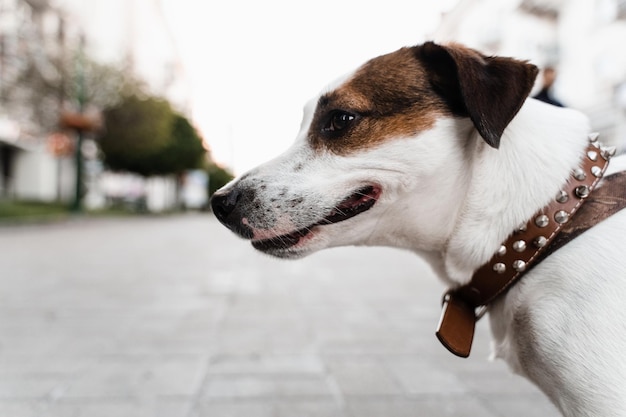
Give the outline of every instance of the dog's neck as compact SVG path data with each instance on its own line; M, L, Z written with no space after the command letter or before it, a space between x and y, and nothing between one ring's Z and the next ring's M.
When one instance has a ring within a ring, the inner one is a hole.
M490 259L501 243L510 233L551 200L579 162L587 143L588 123L586 117L575 111L559 108L529 99L504 132L499 150L491 148L474 133L474 147L471 151L473 160L469 183L463 204L456 217L455 226L439 259L439 273L451 284L464 284L469 281L474 271Z

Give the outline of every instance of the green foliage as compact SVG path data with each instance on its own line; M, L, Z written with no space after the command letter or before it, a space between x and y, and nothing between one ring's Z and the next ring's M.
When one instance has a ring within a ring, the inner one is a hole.
M207 170L209 176L208 189L208 193L209 197L213 195L213 193L226 184L234 178L233 174L227 170L215 164L210 164Z
M206 154L202 141L196 130L185 117L177 114L173 118L171 129L171 137L169 143L153 157L153 167L156 174L163 174L180 173L185 170L202 168L205 161L204 157Z
M68 207L59 203L48 203L36 201L18 201L0 200L0 221L17 219L22 220L31 220L55 219L62 218L68 214Z
M100 139L100 145L105 157L103 162L113 170L125 170L145 175L151 175L151 157L166 147L169 142L173 113L168 102L152 98L143 99L134 94L127 97L114 107L104 110L105 132Z
M123 98L115 107L104 110L105 132L101 138L100 144L104 155L104 162L110 169L134 172L144 176L176 174L188 169L202 168L206 154L201 138L195 129L185 117L174 112L168 102L152 97L140 97L136 93Z

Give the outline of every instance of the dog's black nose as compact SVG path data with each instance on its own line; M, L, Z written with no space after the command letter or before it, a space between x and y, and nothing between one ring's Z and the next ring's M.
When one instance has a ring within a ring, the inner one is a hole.
M245 206L245 202L254 196L253 192L247 192L240 190L237 186L226 192L216 192L211 199L211 206L214 214L220 222L233 232L244 238L249 239L253 237L253 230L247 225L243 224L242 217L241 206Z
M229 216L232 214L241 198L242 194L235 188L228 192L224 193L216 192L211 199L211 205L213 212L220 222L226 225L229 225Z

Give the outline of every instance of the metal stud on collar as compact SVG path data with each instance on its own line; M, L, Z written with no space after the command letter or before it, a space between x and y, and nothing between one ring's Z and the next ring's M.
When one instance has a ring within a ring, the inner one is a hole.
M560 203L565 203L568 201L569 197L568 193L566 191L562 190L557 193L556 201Z
M614 146L608 146L610 147L605 147L601 148L601 157L607 161L616 154L616 147Z
M602 177L603 173L602 170L603 169L598 166L593 166L591 169L591 173L597 178L598 178Z
M517 252L523 252L526 248L526 242L523 240L518 240L513 243L512 248Z
M573 172L572 175L574 178L580 181L584 181L586 177L586 175L584 171L580 168L576 168Z
M538 236L533 242L534 245L538 248L543 248L547 243L547 238L543 236Z
M576 195L580 198L585 198L589 196L590 192L590 191L589 187L585 185L581 185L581 186L576 187L575 191Z
M506 267L504 263L496 263L495 265L494 263L493 269L496 273L501 274L505 273L506 271Z
M526 268L526 264L524 261L520 260L517 260L513 262L513 269L518 272L523 272Z
M549 218L547 215L543 214L536 217L535 222L536 225L541 228L546 227L549 223Z
M564 224L565 223L569 220L569 213L565 211L561 210L557 212L556 212L554 217L556 222L560 224Z
M597 161L598 157L598 153L595 151L591 150L587 152L587 157L592 161Z
M588 138L590 143L594 143L597 142L599 135L599 133L597 132L593 132L588 135Z

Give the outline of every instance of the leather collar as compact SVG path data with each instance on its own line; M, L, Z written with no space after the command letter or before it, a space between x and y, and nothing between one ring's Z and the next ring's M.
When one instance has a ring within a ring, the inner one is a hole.
M441 343L454 354L461 357L468 357L470 353L476 321L484 314L488 305L520 279L530 268L537 264L557 236L587 199L591 192L595 189L607 168L611 156L615 155L615 148L602 148L597 140L598 133L589 135L589 144L579 167L575 169L565 185L553 201L536 213L526 224L515 230L488 262L477 270L468 284L450 290L444 295L443 310L436 334Z

